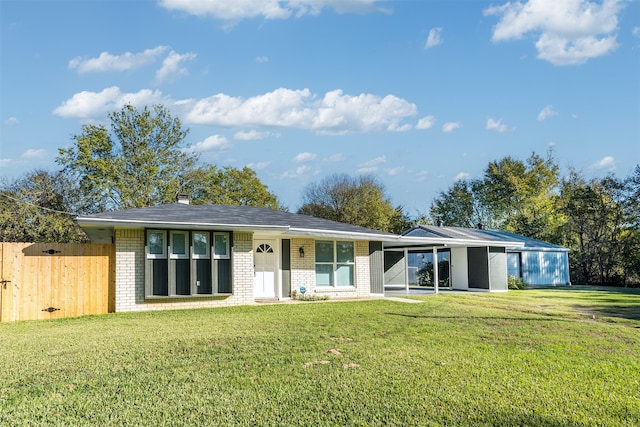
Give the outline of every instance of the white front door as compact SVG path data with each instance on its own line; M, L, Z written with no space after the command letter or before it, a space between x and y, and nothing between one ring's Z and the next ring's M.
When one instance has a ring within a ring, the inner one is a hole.
M277 257L275 241L267 240L254 240L254 270L255 274L254 281L254 298L276 298L277 273L278 271L277 264Z

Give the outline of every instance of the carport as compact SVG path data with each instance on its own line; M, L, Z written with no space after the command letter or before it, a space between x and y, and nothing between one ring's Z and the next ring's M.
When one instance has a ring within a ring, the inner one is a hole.
M449 285L451 290L478 291L507 291L507 262L506 247L513 247L514 242L503 240L496 236L489 236L480 230L452 227L418 225L404 233L397 241L384 243L384 276L385 292L404 290L407 294L413 289L420 289L412 285L410 278L411 265L409 261L412 254L431 254L433 265L432 274L433 292L439 293L439 276L443 273L437 267L440 253L449 252Z

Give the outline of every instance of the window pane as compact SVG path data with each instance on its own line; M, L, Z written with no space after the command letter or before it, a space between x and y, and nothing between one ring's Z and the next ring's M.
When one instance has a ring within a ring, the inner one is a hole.
M226 233L220 234L216 233L214 236L214 251L215 255L222 256L228 256L228 236Z
M333 253L333 241L315 241L315 250L316 262L334 262Z
M354 262L354 246L353 242L336 242L337 256L337 262L341 263L345 263Z
M171 236L172 240L171 249L171 254L181 255L185 255L187 252L186 237L186 233L172 233Z
M337 267L336 276L337 286L353 286L353 265L338 265Z
M164 249L165 245L164 240L164 232L149 232L148 237L148 248L149 254L156 255L161 255L165 254Z
M193 251L194 255L207 256L209 251L209 233L201 232L193 232Z
M317 264L316 267L316 286L333 286L333 265Z

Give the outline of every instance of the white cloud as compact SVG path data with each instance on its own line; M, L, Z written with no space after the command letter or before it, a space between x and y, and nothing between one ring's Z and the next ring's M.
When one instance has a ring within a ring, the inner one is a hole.
M403 165L398 167L389 169L386 169L386 171L387 175L391 176L395 176L402 172L404 169Z
M264 139L270 137L278 137L279 134L271 132L266 131L262 132L260 131L253 130L249 131L239 131L234 134L234 139L239 140L257 140Z
M167 81L173 81L180 77L188 75L188 69L182 65L185 62L190 61L196 58L196 54L192 53L179 54L172 50L167 57L163 61L162 67L156 72L156 82L159 83Z
M358 132L391 131L401 128L401 120L416 114L416 106L403 99L390 95L382 97L370 94L361 94L357 96L346 95L340 90L328 91L322 99L317 99L308 89L298 90L280 88L271 92L245 99L221 94L198 100L188 100L181 103L185 123L228 127L249 126L287 127L311 130L325 134L342 134Z
M558 112L554 110L552 105L546 105L540 112L537 117L538 122L539 121L543 121L554 116L558 114Z
M442 28L440 27L435 27L437 28L432 28L429 32L429 34L427 40L425 44L425 49L428 49L439 45L443 43L442 36L441 38Z
M378 170L378 166L382 164L386 163L386 156L379 156L379 157L369 160L359 165L360 166L357 170L356 173L360 175L367 175L376 173Z
M632 31L632 35L636 37L640 37L640 27L633 27Z
M299 162L297 163L311 161L316 159L317 155L314 153L306 152L302 152L295 156L296 157L292 160L295 162Z
M189 151L194 152L218 151L223 151L227 150L232 146L229 142L226 137L219 135L213 135L208 137L202 141L196 143L189 147Z
M46 149L32 149L30 148L21 153L18 158L4 158L0 159L0 166L3 168L9 168L17 166L27 165L40 167L45 165L51 162L51 157Z
M419 182L423 182L427 180L428 179L430 175L428 171L424 170L422 170L415 173L415 181Z
M459 122L448 122L442 125L442 131L446 133L450 133L461 127L463 125Z
M53 110L53 114L65 118L98 119L104 119L109 112L120 110L125 104L130 104L136 107L142 107L157 104L163 104L167 101L159 91L152 91L148 89L143 89L136 93L122 93L116 85L98 92L83 91L75 94L69 99L65 101L58 107Z
M254 170L260 170L264 169L269 166L271 162L266 161L262 161L260 162L247 164L247 168L248 167Z
M269 58L266 56L259 56L256 58L256 62L259 63L265 63L269 61Z
M558 144L554 141L549 141L547 144L548 147L551 148L555 147Z
M464 172L460 172L455 176L454 181L468 180L471 176L469 173Z
M600 160L590 165L589 169L594 170L605 170L611 172L613 172L616 168L616 164L615 159L611 156L605 156Z
M23 152L20 156L21 159L28 160L38 160L45 159L47 156L47 151L44 149L27 149L27 150Z
M378 0L253 0L231 1L227 0L160 0L160 5L166 9L180 11L199 16L208 16L226 21L237 22L241 20L261 17L268 20L277 19L287 19L293 16L299 17L305 15L317 15L325 8L330 8L339 13L363 13L382 9L376 5Z
M432 127L435 123L436 122L436 118L434 116L430 115L425 117L424 117L419 120L416 126L416 129L422 130L423 129L428 129Z
M506 132L510 130L508 126L507 125L502 123L502 119L495 120L491 118L487 119L486 128L488 130L493 130L502 133Z
M326 159L326 161L331 162L341 162L345 160L346 160L346 156L342 153L337 153L330 156Z
M15 117L9 117L3 122L6 124L11 126L13 125L17 125L19 122L19 120Z
M98 58L89 58L77 57L69 61L68 66L71 69L77 69L79 73L114 71L124 71L138 68L153 62L168 49L168 46L158 46L151 49L147 49L139 53L135 53L127 52L121 55L113 55L107 52L102 52Z
M484 16L493 15L500 17L493 30L493 42L523 38L527 34L532 33L538 38L535 45L538 52L538 57L555 65L573 65L582 64L591 59L607 54L617 47L615 32L618 28L618 15L625 2L617 0L605 0L600 4L584 0L531 0L524 2L509 2L499 6L492 6L483 10Z
M283 178L296 178L307 175L314 175L316 174L310 166L306 165L303 165L298 167L294 170L286 171L280 176Z
M341 90L328 91L320 100L307 89L295 90L281 88L265 94L245 99L231 96L222 93L206 98L174 101L163 96L161 92L144 89L136 93L122 93L116 85L98 92L83 91L75 94L54 110L52 114L67 118L103 119L108 112L120 110L127 102L137 107L158 104L164 104L183 120L185 124L248 128L269 127L292 128L310 130L323 134L339 135L343 134L406 130L406 125L401 124L403 120L416 114L416 106L403 99L390 95L383 97L370 94L362 94L355 96L343 94ZM239 138L260 135L259 134L239 134Z
M373 159L367 161L361 164L360 166L365 167L373 167L386 163L386 156L380 156Z

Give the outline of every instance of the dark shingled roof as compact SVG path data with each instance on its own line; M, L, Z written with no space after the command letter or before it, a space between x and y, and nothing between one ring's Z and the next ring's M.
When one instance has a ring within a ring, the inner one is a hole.
M253 226L262 227L274 227L291 228L301 230L314 230L396 237L394 234L324 219L260 207L246 206L214 205L195 205L179 203L149 207L128 209L77 217L78 223L83 226L96 226L102 223L130 225L137 223L150 224L180 224L186 227L192 224L204 226L208 225L228 228Z

